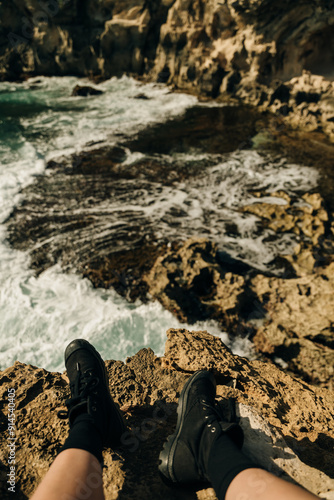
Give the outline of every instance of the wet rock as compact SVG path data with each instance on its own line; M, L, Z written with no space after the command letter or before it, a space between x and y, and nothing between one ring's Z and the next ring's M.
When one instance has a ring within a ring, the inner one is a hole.
M123 413L128 428L118 449L104 451L104 485L106 496L111 499L122 498L131 500L143 498L159 497L163 499L181 498L177 489L167 487L161 480L158 473L158 455L167 436L174 431L176 420L176 405L184 383L192 372L199 369L213 369L217 382L217 401L226 412L228 398L233 398L236 402L238 415L245 434L244 452L268 469L288 480L297 482L323 498L332 498L334 491L333 466L334 462L332 421L333 393L325 389L318 389L295 379L271 364L253 361L233 355L220 339L205 332L194 332L170 329L167 333L165 357L157 358L151 349L143 349L126 361L106 361L111 394ZM0 373L0 394L4 404L0 412L3 428L0 438L0 459L6 467L7 459L7 389L13 387L16 391L16 421L17 437L16 460L17 490L14 498L22 500L30 496L49 468L67 435L68 424L57 418L57 411L64 408L69 392L66 375L48 372L36 367L16 362L13 366ZM182 490L182 498L209 500L215 498L213 490L209 488L196 491ZM4 500L13 497L2 482L1 493Z
M94 95L99 95L103 94L103 91L100 90L90 86L86 86L76 85L73 90L71 95L74 96L85 96L83 97Z
M148 153L168 154L172 152L187 152L193 148L208 154L221 154L233 151L238 148L242 149L245 145L249 146L250 138L255 135L260 127L266 122L266 118L252 108L245 106L227 106L222 107L216 106L208 107L195 106L188 109L183 116L169 120L161 124L150 126L139 132L135 138L125 142L125 146L133 150Z
M324 207L324 202L321 196L317 193L306 193L302 197L306 204L301 204L299 200L293 200L286 192L276 192L268 193L271 198L276 199L280 203L270 202L257 202L243 207L243 211L257 215L264 221L265 226L277 232L293 232L299 236L299 242L295 247L293 255L286 256L282 257L290 263L298 276L306 274L311 274L314 270L315 266L324 265L327 256L327 260L331 261L331 256L324 249L326 227L329 219L328 214ZM260 198L266 195L266 193L256 193Z
M143 93L141 93L137 94L134 98L136 99L143 100L149 100L150 98L150 97Z
M149 293L182 321L190 323L210 318L216 319L231 336L250 335L258 351L277 363L283 363L288 370L311 383L332 388L334 359L334 353L332 339L333 331L334 263L305 272L306 266L305 261L301 278L295 278L289 273L281 278L269 277L261 274L247 273L238 274L231 272L229 263L220 261L215 245L204 239L190 239L179 248L171 249L159 257L150 271L144 278L148 286ZM308 254L305 250L300 257L300 261ZM317 207L316 199L320 203L316 196L312 199Z

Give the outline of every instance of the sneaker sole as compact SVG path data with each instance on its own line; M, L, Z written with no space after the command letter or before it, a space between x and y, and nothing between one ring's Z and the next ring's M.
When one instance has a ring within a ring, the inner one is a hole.
M106 386L109 396L109 403L110 409L112 413L116 417L119 428L119 436L117 439L113 439L111 444L116 445L120 443L121 435L126 431L126 427L121 414L113 400L110 393L109 384L109 380L105 364L99 352L87 341L83 339L76 339L67 346L64 356L65 360L65 366L70 356L75 352L80 349L85 349L89 351L97 360L102 371L103 375L103 380Z
M189 393L193 384L202 378L209 378L216 388L216 382L214 376L211 372L203 371L196 372L188 379L183 388L179 400L177 410L177 415L178 415L175 433L171 434L167 439L159 456L160 462L158 468L163 477L164 481L171 483L177 483L178 481L175 476L173 470L173 465L176 448L179 436L182 430L187 406Z

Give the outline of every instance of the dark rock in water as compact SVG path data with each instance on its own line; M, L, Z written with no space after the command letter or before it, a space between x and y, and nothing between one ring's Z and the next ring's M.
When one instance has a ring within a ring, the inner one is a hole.
M218 106L208 108L199 106L195 106L187 110L183 116L171 119L164 123L150 126L138 133L136 139L131 139L124 144L131 149L145 153L151 153L168 154L174 151L185 152L195 148L208 154L221 154L241 149L246 145L251 146L250 138L256 134L260 121L263 125L265 118L253 108L245 106Z
M204 108L196 107L181 117L145 130L135 139L119 146L105 147L79 153L57 161L50 161L46 167L53 175L38 176L35 183L24 189L24 202L14 210L8 221L8 238L13 247L31 250L31 265L38 274L59 260L66 269L74 269L90 279L95 286L106 287L113 286L117 291L131 300L139 296L145 301L147 285L141 278L152 267L157 257L166 250L167 243L184 239L182 228L183 214L172 208L153 218L145 214L150 204L165 202L164 197L170 197L170 189L180 183L203 176L207 168L217 163L221 157L207 155L211 153L230 151L255 132L258 116L249 110L228 107ZM206 158L189 160L179 159L172 156L160 159L155 153L168 152L177 149L187 152L194 142L199 149L206 153ZM135 152L139 150L147 155L130 163L125 162L127 156L126 147ZM134 204L137 209L130 209Z
M52 175L38 176L34 184L24 189L25 200L21 206L16 207L8 221L8 239L15 248L31 249L31 267L40 273L58 261L62 263L64 270L75 270L92 281L94 286L108 288L112 286L122 295L131 301L139 297L145 302L148 288L142 277L152 266L158 256L165 252L169 241L168 237L162 233L158 223L153 223L145 214L145 207L149 205L147 198L161 197L162 186L170 186L201 174L207 165L212 165L212 160L190 161L173 161L147 156L128 164L124 162L128 155L122 146L113 146L86 151L48 163L47 169ZM128 207L134 204L138 207L134 210Z
M145 94L143 93L139 93L141 94L138 94L134 97L135 99L148 100L151 98L149 97Z
M103 94L103 91L100 90L92 87L90 86L84 86L76 85L73 90L71 95L74 96L84 96L99 95Z

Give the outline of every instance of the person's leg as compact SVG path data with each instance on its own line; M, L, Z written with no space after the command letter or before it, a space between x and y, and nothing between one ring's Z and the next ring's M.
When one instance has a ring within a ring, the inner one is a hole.
M190 377L186 383L180 396L177 410L178 418L175 433L169 436L159 457L160 461L159 470L164 480L171 484L194 484L200 482L210 483L214 489L219 500L282 500L313 500L317 497L299 487L282 480L263 470L241 452L243 441L243 433L241 427L236 424L225 422L220 410L215 404L216 383L212 373L200 370Z
M209 455L207 463L207 474L219 500L282 500L313 500L319 498L300 487L277 477L250 462L228 435L221 434L213 443Z
M241 472L233 479L228 488L226 493L225 500L283 500L315 500L320 498L316 496L300 487L283 480L264 470L255 468L245 470Z
M104 496L102 482L102 470L101 465L95 456L85 450L72 448L63 451L58 455L44 478L31 498L31 500L104 500Z
M118 444L125 427L122 417L110 395L108 378L104 362L94 347L85 340L77 339L70 343L65 350L65 364L70 384L71 397L65 401L68 411L57 412L59 417L69 419L70 430L66 440L53 464L34 494L33 500L51 499L68 500L100 500L104 498L102 483L102 451L104 446L113 446Z

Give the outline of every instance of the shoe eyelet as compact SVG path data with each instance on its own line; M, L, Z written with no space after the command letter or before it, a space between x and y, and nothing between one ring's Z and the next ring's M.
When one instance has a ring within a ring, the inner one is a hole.
M96 411L96 407L92 407L92 411L96 412L94 411Z
M207 415L205 415L204 418L207 419L210 417Z
M206 424L208 425L206 426L210 428L212 425L213 424Z
M211 430L211 432L215 432L216 430L216 428L214 426Z

